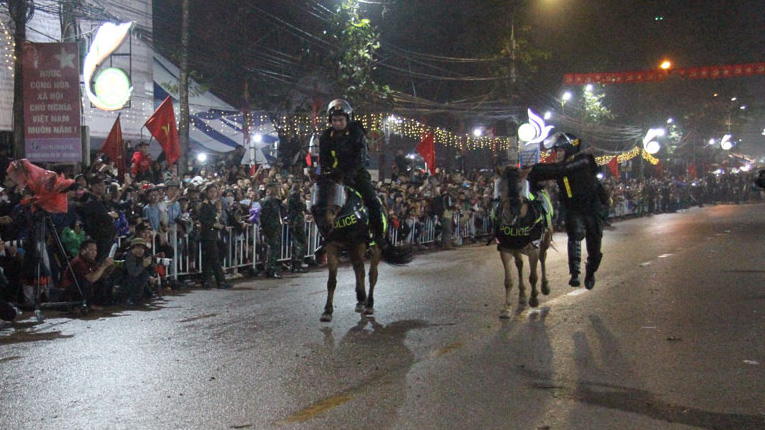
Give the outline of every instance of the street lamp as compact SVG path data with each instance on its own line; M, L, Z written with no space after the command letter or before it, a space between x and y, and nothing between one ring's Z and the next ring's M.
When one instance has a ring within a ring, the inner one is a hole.
M566 115L565 114L565 106L566 102L570 100L572 97L572 93L568 91L567 91L561 96L562 116Z

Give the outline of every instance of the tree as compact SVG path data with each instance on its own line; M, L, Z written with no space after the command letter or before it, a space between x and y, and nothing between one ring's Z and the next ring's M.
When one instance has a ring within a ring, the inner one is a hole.
M180 112L179 131L180 157L177 161L177 169L179 178L182 179L187 167L187 155L189 147L189 75L188 68L189 11L190 7L189 0L183 0L182 5L182 18L181 41L180 59L179 68L179 90Z
M378 33L369 20L360 16L358 1L353 0L342 0L336 9L335 13L329 21L324 37L328 44L328 52L309 56L308 60L317 63L328 79L331 86L336 93L343 96L354 106L364 106L368 107L384 103L390 92L389 88L378 84L372 77L376 62L375 53L380 47L379 37Z
M14 66L14 93L13 116L14 131L13 129L14 143L13 154L16 159L24 158L25 154L24 119L23 89L22 78L22 43L26 41L26 24L32 17L34 13L34 4L27 1L29 0L7 0L9 12L14 25L14 55L16 59Z

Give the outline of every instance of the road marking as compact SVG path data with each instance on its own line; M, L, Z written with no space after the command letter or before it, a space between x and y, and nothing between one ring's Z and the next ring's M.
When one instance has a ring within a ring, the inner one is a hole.
M465 343L457 342L446 346L433 352L430 354L431 358L441 357L463 347Z
M287 423L305 422L325 412L343 404L351 400L354 396L345 394L331 397L306 408L281 421L278 421L274 424L281 425Z
M571 292L566 295L568 296L577 296L586 293L590 291L586 289L578 289L576 290Z

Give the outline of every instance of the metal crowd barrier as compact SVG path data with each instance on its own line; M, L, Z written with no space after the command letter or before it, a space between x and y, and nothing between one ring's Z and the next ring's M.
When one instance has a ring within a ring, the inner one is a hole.
M259 224L247 224L243 230L238 231L231 226L222 231L222 241L223 270L247 268L257 269L257 265L265 263L265 242L261 236ZM173 258L165 258L163 262L167 265L167 278L177 281L179 277L201 274L203 257L200 242L187 235L180 237L176 224L171 224L167 232L167 243L175 250ZM389 238L394 245L433 245L437 235L436 229L437 217L428 217L418 221L418 228L411 228L405 237L399 236L399 230L392 227L389 231ZM478 217L474 214L466 218L456 212L452 220L455 227L453 236L458 245L466 238L472 239L489 233L490 227L488 217ZM314 254L321 244L322 240L315 222L309 221L305 223L306 241L305 254L302 258L314 258ZM285 224L282 228L278 261L282 263L292 261L291 229ZM153 236L152 249L156 249L160 242L158 234Z

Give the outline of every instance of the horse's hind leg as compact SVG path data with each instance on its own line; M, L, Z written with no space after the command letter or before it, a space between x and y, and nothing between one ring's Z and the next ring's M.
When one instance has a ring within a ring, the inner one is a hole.
M355 287L357 302L355 309L356 312L362 312L364 309L364 304L367 298L366 292L365 279L364 252L367 245L363 244L356 244L349 249L349 254L354 272L356 283Z
M500 314L500 318L506 319L511 317L511 311L510 294L512 289L513 283L511 267L511 260L512 256L509 251L500 250L500 255L504 270L504 274L505 300L503 309Z
M325 305L324 312L319 321L325 322L329 322L332 320L333 308L333 298L337 283L337 275L339 264L339 248L330 244L326 248L328 272L329 272L329 276L327 284L327 300Z
M530 252L528 257L530 270L529 281L531 289L529 304L531 307L536 308L539 304L537 286L538 277L537 272L538 256L536 252Z
M363 314L370 316L374 314L374 291L378 278L378 267L381 257L381 250L379 246L376 246L370 249L369 287L369 290Z

